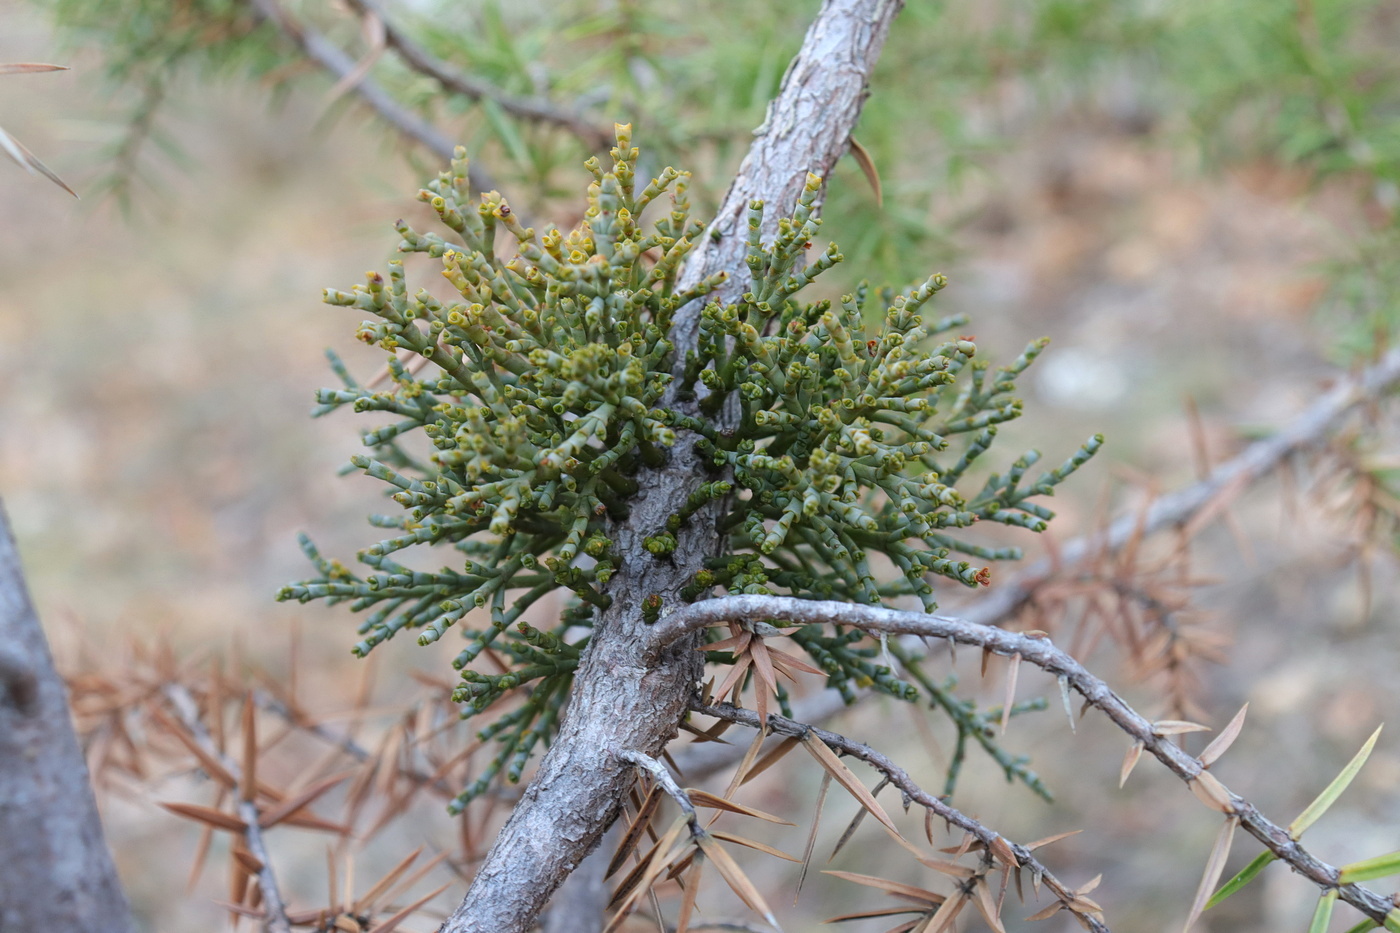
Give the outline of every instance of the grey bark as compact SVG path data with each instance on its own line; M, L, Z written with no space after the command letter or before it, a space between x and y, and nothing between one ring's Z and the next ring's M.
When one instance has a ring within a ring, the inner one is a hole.
M54 666L41 626L25 587L18 555L3 510L0 506L0 865L0 933L92 933L131 933L135 928L103 834L84 759L70 719L67 691Z
M629 751L656 757L675 734L702 668L695 635L679 639L658 654L645 649L650 640L640 610L643 599L656 594L667 607L680 604L680 591L719 549L718 502L696 514L676 536L679 543L671 557L656 559L643 546L644 538L664 531L666 521L707 477L692 437L681 437L663 467L642 474L628 520L609 530L622 564L608 591L612 605L599 614L560 733L483 863L464 900L440 930L444 933L527 931L554 890L582 862L617 815L623 797L634 779L632 766L618 756ZM747 290L743 219L750 200L763 199L772 207L767 218L770 236L781 212L790 211L809 171L824 177L847 147L867 92L865 87L902 0L827 0L805 38L710 229L687 263L681 287L723 270L731 276L718 297L728 299ZM678 360L697 344L699 303L681 310L671 334ZM695 405L669 398L671 406L698 415Z
M620 828L622 823L618 822L609 830L600 843L567 878L556 892L543 919L543 933L601 933L604 925L606 907L611 893L606 876L612 850L621 836Z

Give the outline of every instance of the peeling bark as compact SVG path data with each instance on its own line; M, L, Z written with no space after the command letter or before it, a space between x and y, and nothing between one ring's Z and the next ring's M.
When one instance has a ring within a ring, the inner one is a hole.
M659 595L665 607L679 604L681 590L721 545L715 523L724 503L711 503L679 530L674 554L656 559L643 546L645 537L665 531L665 522L708 477L692 437L681 437L664 467L642 473L628 519L609 530L622 564L608 591L613 604L599 615L558 736L484 862L463 902L440 930L444 933L527 931L555 889L583 861L615 818L635 775L619 754L630 750L655 757L674 736L703 668L695 634L676 641L657 657L645 649L650 641L640 610L643 599ZM730 276L717 297L724 301L747 290L743 218L751 199L769 203L766 235L772 235L779 215L791 210L809 172L825 176L847 147L867 92L865 87L902 0L827 0L811 26L709 231L689 259L680 288L723 270ZM697 343L700 306L696 303L680 312L671 335L679 361ZM692 415L699 410L671 397L666 403Z
M96 930L125 933L134 931L127 903L105 842L85 762L70 719L67 692L53 664L44 635L25 587L18 556L4 513L0 510L0 864L0 933L89 933Z

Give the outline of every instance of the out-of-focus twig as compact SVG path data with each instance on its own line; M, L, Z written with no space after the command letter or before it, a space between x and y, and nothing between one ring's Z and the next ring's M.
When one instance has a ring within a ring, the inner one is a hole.
M376 757L375 753L366 748L348 734L320 723L308 720L277 698L263 691L254 691L254 701L258 707L279 716L291 725L310 734L335 747L347 755L362 763L368 762ZM442 778L408 766L397 766L398 774L420 786L430 787L449 799L455 797L460 790L453 788Z
M239 819L245 824L242 833L250 854L261 864L256 874L263 904L265 929L273 933L291 933L291 924L262 834L260 823L263 815L254 799L254 788L248 788L237 808ZM165 687L164 692L182 725L205 753L218 762L231 775L240 782L244 779L239 765L222 752L203 724L194 698L182 684L172 682Z
M406 109L376 82L367 76L360 76L350 89L375 111L377 115L403 135L426 148L445 164L453 158L455 144L438 128ZM297 21L275 0L247 0L258 15L275 26L310 59L340 81L356 74L356 63L341 49L320 33ZM474 161L469 169L470 182L474 190L487 191L498 187L489 174Z
M1033 598L1036 588L1066 567L1119 550L1132 541L1169 527L1202 524L1224 508L1234 496L1278 467L1292 455L1315 446L1339 427L1342 420L1357 407L1375 400L1400 383L1400 348L1396 348L1356 375L1343 378L1324 395L1271 436L1255 442L1233 458L1220 464L1204 478L1159 498L1144 510L1125 513L1113 520L1104 531L1075 538L1060 547L1055 559L1042 559L992 587L986 595L958 610L961 616L970 621L994 626L1011 618Z
M459 71L433 55L410 38L390 20L377 0L349 0L350 5L364 16L376 18L383 28L385 41L412 70L436 80L445 90L473 100L490 100L507 113L525 120L561 128L573 134L592 150L605 151L615 144L613 127L593 122L577 111L562 107L542 97L530 97L512 94L482 79Z

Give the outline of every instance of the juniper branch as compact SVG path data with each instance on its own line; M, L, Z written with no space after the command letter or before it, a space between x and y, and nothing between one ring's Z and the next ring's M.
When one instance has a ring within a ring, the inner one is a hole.
M264 912L264 929L272 933L291 933L291 923L260 827L261 811L254 799L245 799L238 802L237 813L244 826L242 834L249 851L261 865L257 874ZM163 691L180 722L204 752L220 763L229 774L239 781L243 780L240 766L221 751L201 720L194 698L182 684L171 682Z
M1220 464L1205 477L1159 498L1143 511L1134 510L1118 515L1103 532L1076 537L1062 545L1054 559L1042 559L1006 579L961 611L964 619L992 626L1012 617L1031 600L1037 588L1066 567L1091 560L1097 555L1117 552L1132 541L1171 527L1182 527L1279 468L1290 456L1314 447L1335 431L1351 412L1393 390L1400 381L1400 348L1395 348L1358 374L1344 378L1270 437L1255 441L1234 457Z
M1187 523L1218 500L1222 493L1239 491L1274 471L1291 456L1314 447L1337 430L1350 413L1384 395L1400 382L1400 350L1391 350L1377 362L1355 374L1341 377L1330 390L1268 437L1252 443L1235 456L1219 464L1207 476L1158 498L1143 514L1138 510L1124 512L1110 520L1105 531L1078 536L1060 545L1055 560L1040 560L1004 579L961 611L961 618L981 624L994 626L1013 617L1033 596L1038 587L1073 566L1091 560L1096 555L1116 553L1137 536L1146 536ZM714 743L690 747L676 757L683 771L697 780L738 763L744 755L744 747ZM849 706L836 690L825 690L801 700L794 711L797 720L820 724Z
M1006 657L1016 656L1064 681L1186 783L1201 782L1206 770L1200 761L1154 731L1153 725L1068 654L1053 645L1051 639L1012 632L960 618L829 601L807 600L792 597L736 596L703 601L679 609L664 618L653 628L650 647L654 653L702 628L731 622L836 625L858 628L870 634L902 635L945 639ZM1238 819L1241 826L1299 874L1348 903L1381 925L1394 907L1390 899L1353 883L1339 883L1339 869L1316 858L1284 829L1264 816L1254 805L1210 776L1207 780L1219 789L1218 809Z
M963 813L919 786L906 771L893 760L867 745L814 725L774 714L767 716L767 728L771 733L800 738L811 734L835 751L869 764L899 789L906 799L923 807L935 816L971 834L990 852L996 852L1008 845L1017 862L1007 870L1025 868L1036 874L1069 911L1075 914L1088 929L1101 933L1108 933L1109 928L1091 913L1078 906L1074 890L1061 882L1026 847L1012 842L981 822ZM759 714L727 703L707 704L692 702L691 710L700 714L757 729L760 724Z

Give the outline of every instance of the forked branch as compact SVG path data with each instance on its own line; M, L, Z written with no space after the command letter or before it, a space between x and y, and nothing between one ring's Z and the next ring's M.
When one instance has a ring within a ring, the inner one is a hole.
M350 90L357 95L381 118L406 138L428 149L443 164L452 160L456 144L440 129L405 108L380 85L368 76L358 76ZM247 0L260 18L272 24L310 60L340 81L353 78L357 66L353 59L324 35L297 20L275 0ZM470 167L470 183L476 191L487 191L497 187L492 177L475 162Z
M409 68L436 81L447 91L474 101L489 101L507 113L524 120L562 129L574 135L592 150L605 152L615 143L613 126L590 120L577 111L562 107L547 99L512 94L480 78L461 72L435 56L404 33L387 15L377 0L350 0L350 5L364 16L374 17L382 25L385 44L396 52Z
M986 852L1005 857L1009 852L1015 862L1004 866L1008 871L1027 870L1050 890L1066 909L1079 918L1086 928L1101 933L1108 933L1109 928L1086 903L1079 899L1076 892L1058 879L1024 846L1012 842L981 822L963 813L919 786L906 771L890 758L870 747L839 734L813 725L771 713L765 722L770 733L800 738L812 735L834 751L869 764L902 793L906 799L924 808L934 816L965 831L977 840ZM691 707L693 712L756 729L761 725L758 713L726 703L707 704L696 702Z
M840 602L773 596L731 596L695 603L675 611L658 622L652 633L652 649L657 652L677 639L704 628L732 622L851 626L873 635L906 635L949 640L1008 658L1015 656L1053 675L1084 698L1191 787L1195 794L1214 809L1234 819L1272 853L1325 891L1336 891L1338 897L1381 925L1395 906L1388 898L1356 884L1339 883L1339 869L1316 858L1284 829L1264 816L1249 801L1231 791L1205 769L1201 761L1179 748L1075 659L1055 646L1048 637L1012 632L958 618Z

